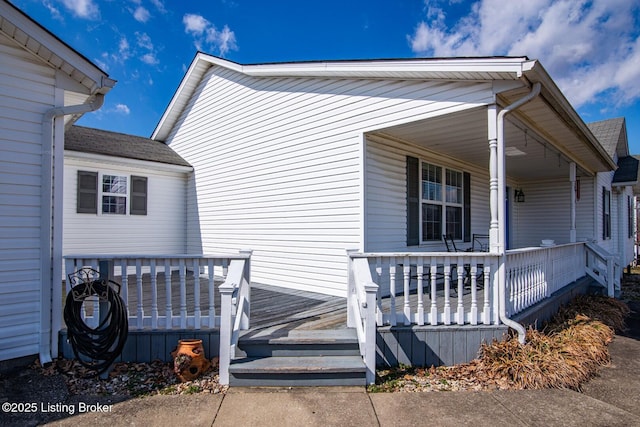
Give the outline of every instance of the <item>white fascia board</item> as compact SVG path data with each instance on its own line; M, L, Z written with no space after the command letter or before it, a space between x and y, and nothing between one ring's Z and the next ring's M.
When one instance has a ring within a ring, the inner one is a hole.
M452 58L450 59L439 59L348 61L306 62L295 63L263 64L241 66L243 73L253 76L282 76L286 77L307 76L330 77L350 77L361 76L365 78L401 78L405 77L414 78L432 78L434 73L449 74L454 75L460 73L512 73L516 79L522 75L522 65L524 58Z
M107 74L86 58L18 9L10 4L0 0L0 30L16 43L53 68L60 69L60 65L52 60L54 55L93 82L92 92L97 91L104 94L115 85L115 81L108 78ZM30 40L18 40L18 31L22 31L32 42L25 43ZM34 40L39 47L36 51L31 47ZM6 32L14 27L12 35ZM49 56L47 50L53 55Z
M111 156L99 154L82 152L69 150L64 150L64 158L72 160L74 159L93 162L99 164L106 165L127 166L148 169L158 171L181 173L189 173L193 172L193 167L159 162L121 157Z

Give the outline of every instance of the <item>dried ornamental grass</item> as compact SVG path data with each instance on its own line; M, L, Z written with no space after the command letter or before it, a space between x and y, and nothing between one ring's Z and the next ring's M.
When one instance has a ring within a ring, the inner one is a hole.
M530 328L527 332L527 343L520 346L515 335L505 340L483 344L478 358L469 363L452 366L426 369L404 367L379 372L380 382L370 391L414 391L453 390L452 385L462 390L566 388L580 390L581 385L596 374L598 369L609 361L608 345L614 337L614 327L621 331L624 327L624 317L630 312L626 305L608 297L578 297L567 307L563 308L543 332Z

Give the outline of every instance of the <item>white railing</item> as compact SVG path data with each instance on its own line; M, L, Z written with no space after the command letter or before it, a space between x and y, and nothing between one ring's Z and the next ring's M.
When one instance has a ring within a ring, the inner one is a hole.
M575 243L543 248L534 247L506 251L506 314L510 316L519 313L550 296L554 293L585 275L585 243Z
M373 282L367 259L363 258L353 258L349 257L349 278L347 300L347 325L356 329L359 343L360 353L364 360L365 366L367 367L366 378L367 384L374 384L376 371L376 302L378 289L378 285Z
M377 324L394 326L398 324L411 325L491 324L498 322L497 309L493 304L497 299L492 272L496 269L498 257L485 253L459 252L455 253L441 252L429 253L420 252L416 253L349 253L350 259L367 258L373 281L379 286L376 315Z
M189 328L198 329L218 327L220 318L215 314L216 286L225 280L229 266L233 261L249 259L250 254L242 253L234 255L85 255L68 255L64 257L66 274L71 275L84 268L93 269L103 276L108 277L121 285L121 296L126 304L130 329L184 329ZM97 326L99 302L96 297L94 302L88 301L83 307L83 318L89 326ZM72 284L66 279L66 291L68 295ZM61 305L55 310L61 314ZM62 302L60 298L54 305Z
M607 289L608 296L613 297L620 291L620 280L622 273L620 262L615 255L611 254L599 246L588 242L586 245L586 265L585 270L587 274Z
M247 259L231 261L227 277L224 283L220 287L221 301L220 337L219 360L219 380L221 384L229 385L229 368L231 360L235 357L235 352L241 330L249 329L250 317L250 251L246 251Z

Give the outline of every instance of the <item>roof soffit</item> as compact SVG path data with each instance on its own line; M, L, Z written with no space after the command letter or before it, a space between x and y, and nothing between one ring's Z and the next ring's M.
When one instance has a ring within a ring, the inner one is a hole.
M2 34L49 66L68 76L72 80L85 87L89 93L106 93L115 85L115 81L108 78L108 75L87 59L11 4L0 0L0 34Z

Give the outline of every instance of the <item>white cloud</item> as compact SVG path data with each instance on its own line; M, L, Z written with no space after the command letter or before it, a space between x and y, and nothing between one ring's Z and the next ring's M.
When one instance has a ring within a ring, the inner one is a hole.
M43 5L48 9L51 16L55 19L59 20L63 20L62 16L60 12L56 6L50 1L49 0L45 0L44 2L43 0Z
M185 26L185 32L194 36L194 44L198 50L210 49L218 52L220 56L224 56L229 50L237 50L237 43L235 34L226 24L220 32L219 30L205 18L200 15L190 14L186 14L183 18L183 22Z
M200 15L192 14L185 14L183 18L183 22L185 26L185 32L190 33L196 35L202 35L204 32L210 25L209 21Z
M141 61L149 65L156 65L160 62L159 61L153 53L149 53L142 55L140 58Z
M618 102L627 103L640 98L640 86L636 83L640 78L640 5L626 0L532 0L525 1L479 0L455 23L448 23L444 0L426 0L425 5L425 19L417 24L413 34L407 37L411 47L416 54L436 57L459 56L489 56L496 55L527 56L540 60L575 107L592 102L599 96L615 94Z
M159 12L164 14L168 12L167 11L165 7L163 2L160 0L151 0L151 2L156 8Z
M214 27L208 29L207 32L206 41L211 45L217 47L221 56L223 56L230 50L236 50L237 48L235 33L229 29L229 27L225 25L221 31L217 31Z
M135 32L136 37L137 39L137 43L139 47L150 50L153 50L153 44L149 35L145 33Z
M128 106L125 104L117 104L115 107L115 112L123 114L128 115L130 114L130 110Z
M149 20L150 16L150 15L149 11L145 8L141 6L137 7L133 14L134 17L138 22L145 23Z
M63 5L68 9L75 15L81 18L88 19L100 19L100 14L99 7L95 4L93 0L62 0Z
M118 47L118 55L113 55L115 60L121 62L126 61L131 55L130 46L127 39L123 36L120 40Z

